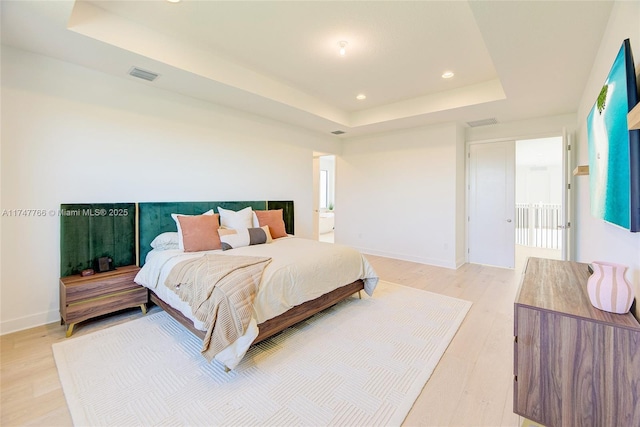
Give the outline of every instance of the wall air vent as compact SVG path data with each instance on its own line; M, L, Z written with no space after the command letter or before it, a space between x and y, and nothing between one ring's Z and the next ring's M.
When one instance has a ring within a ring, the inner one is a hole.
M494 118L487 118L489 119L485 119L467 122L468 127L476 127L497 124L497 120Z
M153 81L159 76L158 74L135 67L132 67L129 71L129 75L149 81Z
M338 130L330 132L335 135L338 135L345 134L345 132L340 130Z

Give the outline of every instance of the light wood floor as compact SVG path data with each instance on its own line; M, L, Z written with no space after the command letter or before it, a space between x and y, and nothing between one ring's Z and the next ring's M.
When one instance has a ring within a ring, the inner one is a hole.
M512 413L513 347L513 304L525 256L520 253L515 270L467 264L457 270L453 270L375 256L367 256L380 277L384 280L472 301L473 305L462 325L403 424L409 426L517 426L521 420ZM51 348L52 344L65 339L64 327L57 324L50 324L0 337L0 425L5 426L26 425L49 426L67 426L72 424L58 376ZM100 329L141 317L141 310L128 310L119 314L78 324L73 336L81 336ZM160 310L154 306L149 312Z

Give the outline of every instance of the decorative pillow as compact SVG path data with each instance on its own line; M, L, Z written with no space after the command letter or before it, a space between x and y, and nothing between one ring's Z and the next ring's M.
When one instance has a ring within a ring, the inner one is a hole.
M273 242L270 234L268 226L258 228L232 229L226 229L220 228L218 231L223 251L236 248L252 245L264 244Z
M179 249L184 251L183 236L182 234L180 222L178 221L178 217L181 216L191 216L193 215L173 214L172 212L171 216L174 220L176 223L177 228L178 236ZM212 215L210 216L217 215L213 213L213 208L201 215Z
M179 234L176 232L165 232L160 234L154 238L150 245L153 249L160 250L179 249Z
M245 229L254 227L253 218L253 212L251 207L248 207L236 212L236 211L229 210L219 207L218 206L218 210L220 217L220 224L224 227L230 229Z
M214 215L186 216L177 215L177 218L180 224L183 238L184 252L193 252L210 250L221 249L221 242L218 233L219 224L218 223L218 214Z
M285 225L283 218L283 210L278 208L277 210L255 211L259 224L259 226L268 226L270 232L273 239L275 239L287 236Z

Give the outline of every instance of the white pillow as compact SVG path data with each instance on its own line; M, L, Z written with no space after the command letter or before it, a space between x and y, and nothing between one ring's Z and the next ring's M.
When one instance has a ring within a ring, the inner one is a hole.
M180 225L180 221L178 220L178 216L192 216L194 215L173 214L172 212L171 216L174 220L176 224L178 232L178 249L184 251L184 245L181 226ZM214 212L212 208L208 211L203 213L202 215L214 215Z
M218 208L218 212L220 215L220 226L229 229L244 229L256 227L260 227L257 218L253 212L251 207L248 207L236 212L236 211L229 210L219 207Z
M153 249L160 250L179 249L179 233L175 232L165 232L160 234L152 241L150 245Z

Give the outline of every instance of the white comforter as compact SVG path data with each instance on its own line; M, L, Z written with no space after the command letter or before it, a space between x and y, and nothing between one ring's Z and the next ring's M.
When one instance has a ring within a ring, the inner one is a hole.
M372 295L379 278L366 259L355 249L345 246L293 237L275 239L272 243L238 248L226 251L214 251L187 253L177 250L151 251L148 255L145 264L135 279L137 283L153 290L159 298L178 310L194 322L194 326L202 331L206 329L193 315L189 306L163 284L173 265L186 259L200 256L204 253L219 253L230 256L241 255L271 257L272 261L265 269L260 286L254 302L254 318L244 337L239 340L236 345L215 357L229 368L234 368L258 334L256 325L281 314L295 306L318 297L340 287L363 278L367 294Z

